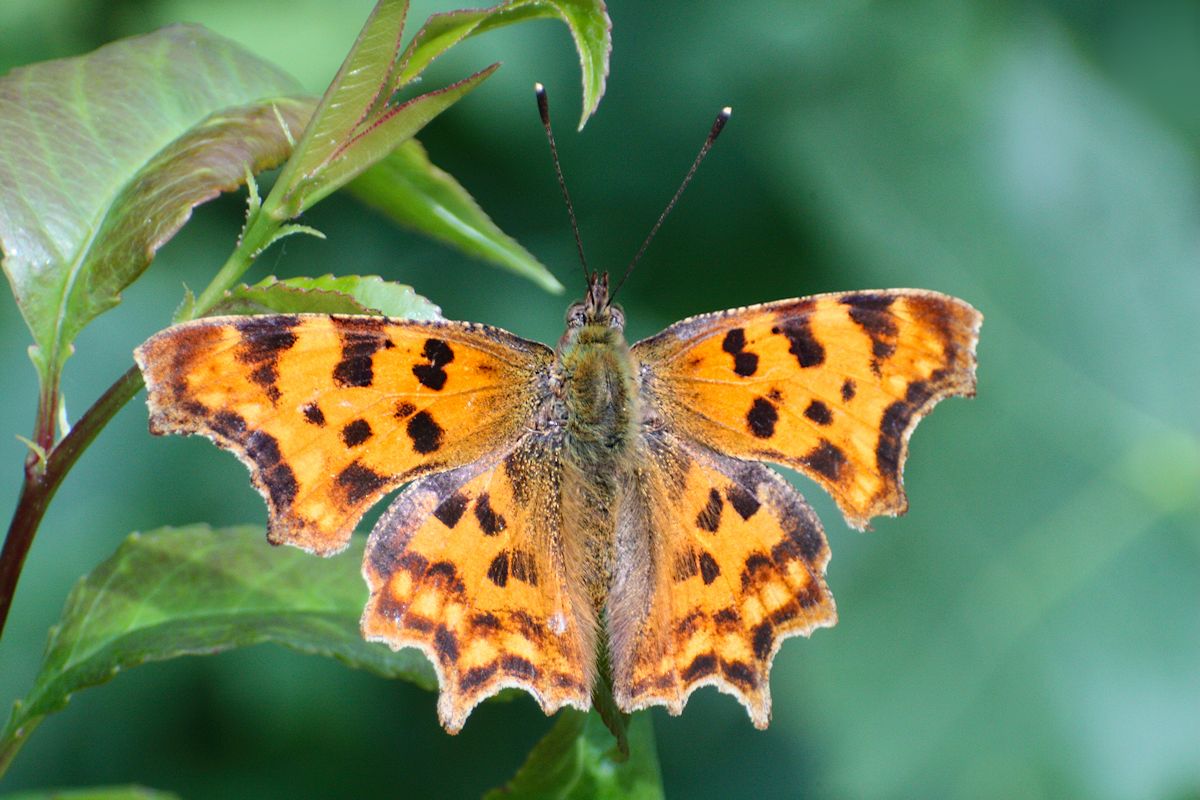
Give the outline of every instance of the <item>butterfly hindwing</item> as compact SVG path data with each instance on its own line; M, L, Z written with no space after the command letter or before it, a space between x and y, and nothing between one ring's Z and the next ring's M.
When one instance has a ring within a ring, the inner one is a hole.
M627 712L657 704L680 714L689 694L700 686L711 685L740 699L757 727L765 728L770 716L769 669L783 639L835 624L836 610L823 578L829 552L819 520L798 493L766 465L730 458L700 447L685 444L668 432L658 431L646 436L647 463L633 501L640 509L629 517L641 531L624 534L645 542L646 558L627 560L619 569L609 610L615 698Z
M907 508L901 480L908 438L916 423L944 396L975 394L975 345L982 316L966 302L941 294L922 290L902 289L820 295L699 316L679 322L631 348L639 367L644 401L682 436L731 456L781 463L804 472L829 490L851 525L863 528L873 515L902 513Z
M307 315L210 318L174 326L149 339L134 354L147 382L151 432L201 434L234 453L250 468L255 485L268 501L270 541L292 544L323 555L341 550L362 514L388 491L424 473L453 468L510 448L538 407L553 353L544 346L489 327L455 322L400 322L378 317Z
M404 491L371 532L363 570L371 593L362 621L363 634L370 640L386 642L394 649L417 646L433 661L440 682L439 714L446 729L457 732L474 706L507 686L530 691L548 715L566 704L586 711L595 674L595 622L589 601L577 590L582 586L581 561L563 540L560 448L530 436L510 455L485 467L478 464L419 479Z

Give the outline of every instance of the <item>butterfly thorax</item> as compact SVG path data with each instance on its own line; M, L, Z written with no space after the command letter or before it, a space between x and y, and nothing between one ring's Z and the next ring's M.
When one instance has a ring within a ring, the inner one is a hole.
M624 316L620 308L609 304L606 274L592 277L585 300L571 306L567 314L567 328L559 344L557 355L568 444L585 463L597 466L622 455L633 434L636 392L628 345L623 334Z
M564 445L564 520L566 529L585 533L584 551L590 564L587 580L593 599L598 602L608 593L615 551L616 512L622 472L630 467L638 417L637 396L629 350L623 331L624 316L619 308L608 304L606 275L592 280L587 297L568 311L567 327L557 352Z

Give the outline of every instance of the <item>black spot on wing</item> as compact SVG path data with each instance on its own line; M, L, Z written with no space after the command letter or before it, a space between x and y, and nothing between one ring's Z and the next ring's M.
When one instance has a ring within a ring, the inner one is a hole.
M733 368L735 373L743 377L750 377L756 372L758 363L758 354L743 351L746 343L744 328L734 328L727 332L722 343L722 349L733 356L734 362Z
M459 492L455 492L439 504L432 515L448 528L453 529L457 524L465 510L467 503L467 497Z
M755 399L746 417L750 433L759 438L769 438L773 436L778 418L778 412L776 408L769 400L760 397Z
M545 635L541 626L530 614L522 610L518 610L511 613L510 619L514 622L520 631L522 636L531 641L540 641Z
M689 665L683 672L682 676L684 680L689 682L715 673L717 668L717 660L715 655L711 653L697 655Z
M766 660L770 654L774 639L773 627L769 621L764 621L752 628L752 645L755 656L760 660Z
M259 478L265 486L276 509L288 508L294 500L298 487L294 472L282 457L277 440L272 436L262 431L254 431L245 438L245 447L247 455L254 461L259 470Z
M238 317L233 326L238 330L242 340L238 355L240 361L255 363L275 359L281 352L289 349L295 345L297 339L292 329L300 323L296 316L280 315Z
M473 629L477 631L496 631L500 629L500 620L493 614L489 612L474 613L470 618L470 623Z
M374 383L373 356L377 351L395 347L383 331L383 322L370 319L357 319L352 321L334 317L334 324L338 327L342 345L342 358L335 367L333 376L336 383L344 387L369 387Z
M529 680L535 680L540 672L533 663L523 657L512 655L504 655L500 660L500 667L509 675L522 678Z
M279 463L270 470L263 473L261 477L272 499L273 504L277 510L290 507L295 498L298 488L298 484L293 471L290 466L285 463Z
M424 343L422 355L433 365L438 366L443 366L454 361L454 353L452 349L445 341L434 338L430 338Z
M356 419L343 427L341 434L342 439L346 447L356 447L366 442L372 437L373 433L370 424L364 419Z
M700 553L698 561L700 571L703 581L706 585L712 584L720 574L720 569L712 555L707 552Z
M818 400L812 400L804 412L804 416L820 425L825 426L829 425L832 420L832 415L828 406L824 403Z
M246 423L243 417L235 412L227 411L218 411L209 422L210 428L216 433L234 442L241 443L247 431Z
M424 576L432 579L449 591L459 594L465 591L465 587L457 573L457 569L454 564L448 561L438 561L428 566Z
M497 664L492 663L484 665L473 667L466 671L461 678L459 682L460 689L464 691L469 691L475 689L488 682L497 673Z
M802 314L783 322L772 329L772 334L783 335L789 342L789 353L795 356L800 367L805 368L817 366L825 362L825 351L823 346L813 335L808 318Z
M445 625L438 625L434 637L434 647L439 659L443 664L455 662L459 657L459 650L457 638Z
M721 514L723 509L723 501L717 489L712 488L705 506L698 514L696 520L696 527L711 532L716 532L720 525Z
M739 661L722 661L721 667L722 672L726 679L738 686L744 690L752 689L756 683L756 676L752 668L743 662Z
M427 411L422 410L409 419L406 429L409 436L412 441L414 450L419 453L426 454L438 450L441 446L443 432L442 428Z
M505 518L494 510L490 503L490 495L484 491L477 497L474 507L474 513L483 533L488 536L494 536L505 529L507 525Z
M856 393L856 389L855 382L851 379L847 378L843 383L841 389L841 396L844 402L848 402L853 399Z
M769 570L773 565L772 559L763 553L756 552L750 554L745 560L743 570L741 574L741 582L743 589L747 589L759 580L759 572L763 570Z
M882 337L893 338L899 333L894 317L889 310L895 298L891 296L873 293L856 293L844 297L841 302L848 307L851 319L873 337L877 336Z
M841 472L846 462L846 456L841 449L827 440L822 440L820 444L803 457L800 461L819 474L834 482L840 481Z
M676 553L672 566L672 578L674 582L684 582L698 573L698 569L695 551L689 548Z
M506 586L509 574L509 559L507 551L503 551L492 560L487 571L487 577L497 586L502 588Z
M746 342L744 328L733 328L727 332L723 340L722 348L726 353L735 354L743 350Z
M744 520L748 520L758 511L761 506L754 494L738 484L731 484L726 490L726 496L735 510Z
M278 359L281 353L295 346L296 336L292 330L300 322L295 316L250 316L240 318L233 323L242 340L235 354L239 361L252 366L250 380L263 388L269 399L274 403L281 397L280 392L276 385L278 378Z
M336 482L345 492L351 503L357 503L369 496L387 484L387 478L356 461L348 465L337 475Z
M885 476L893 478L897 476L900 468L900 455L903 447L904 433L909 426L914 415L918 414L934 394L936 382L944 376L939 370L931 376L930 381L916 381L909 385L905 400L893 402L885 409L881 422L880 436L876 449L877 465L881 473Z
M895 297L872 293L859 293L844 297L841 302L848 307L850 318L865 331L872 340L873 368L878 374L878 363L890 357L895 351L895 342L898 331L894 315L889 311Z
M757 370L758 360L758 355L751 352L742 352L736 354L734 358L734 372L740 376L747 377L754 375Z
M416 410L416 406L410 402L402 401L397 404L393 415L398 419L406 419L412 415Z
M700 611L692 611L678 621L675 629L678 635L685 638L693 635L699 627L701 621L705 619L705 614Z
M309 423L322 428L326 423L326 419L319 405L314 402L303 406L301 410L305 420Z
M539 578L536 562L533 555L529 551L514 550L511 555L510 570L513 577L532 586L537 586Z
M452 348L441 339L431 338L425 341L422 353L423 357L427 359L428 363L414 365L411 370L420 383L428 388L439 391L444 387L447 380L447 374L443 367L454 360L454 354Z
M786 537L773 549L772 554L775 561L782 569L786 569L786 562L790 559L798 556L809 562L814 561L825 548L825 540L821 530L814 521L798 515L786 521L787 528Z
M732 626L740 621L741 617L737 609L732 607L727 607L715 613L712 618L715 623L719 626Z

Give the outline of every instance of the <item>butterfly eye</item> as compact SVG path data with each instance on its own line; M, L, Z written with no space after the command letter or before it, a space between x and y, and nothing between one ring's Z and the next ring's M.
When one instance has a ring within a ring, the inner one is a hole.
M569 307L566 317L567 326L572 328L583 327L586 317L584 305L581 303L575 303Z
M610 306L608 310L609 312L609 326L619 330L623 330L625 322L625 319L623 311L620 307L614 306Z

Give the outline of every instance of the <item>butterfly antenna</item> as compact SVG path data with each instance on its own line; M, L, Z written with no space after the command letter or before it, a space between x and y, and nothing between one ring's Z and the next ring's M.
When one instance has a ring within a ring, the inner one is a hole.
M731 107L725 107L719 112L707 137L697 156L676 192L658 219L625 271L620 281L610 295L610 304L615 296L645 252L666 218L673 209L722 130L731 115Z
M558 182L566 205L574 236L580 261L584 272L585 281L590 280L590 272L587 265L578 224L569 193L566 186L558 155L550 120L547 95L544 86L539 82L534 85L540 115L547 137Z

